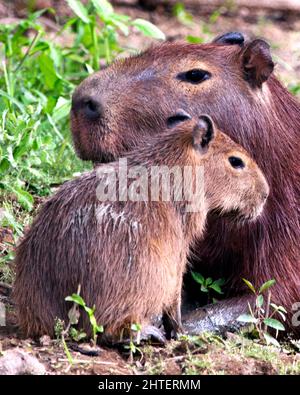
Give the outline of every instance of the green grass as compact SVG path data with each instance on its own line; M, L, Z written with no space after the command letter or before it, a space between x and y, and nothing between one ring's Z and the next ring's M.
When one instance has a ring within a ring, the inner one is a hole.
M0 203L2 207L0 219L0 227L10 227L16 240L21 236L24 228L30 221L40 197L46 196L53 192L52 187L58 185L77 174L91 168L91 164L79 160L74 153L70 136L69 119L72 93L80 81L102 65L108 64L124 50L119 44L119 34L128 35L134 29L147 36L157 39L164 39L164 34L150 22L139 19L133 20L125 15L116 14L110 3L105 0L92 0L84 7L79 0L67 0L75 15L58 26L58 32L47 32L40 19L43 12L54 13L52 9L30 13L26 19L13 24L0 26ZM12 260L14 254L6 251L0 255L0 265L4 265Z
M119 30L122 34L128 35L132 25L144 34L163 39L163 34L154 25L140 19L132 20L126 15L116 14L108 1L92 0L86 9L79 0L67 0L76 16L68 20L53 37L53 33L49 37L39 20L43 10L30 15L20 23L0 26L0 147L0 187L2 194L10 193L15 196L24 209L31 210L34 202L33 195L49 195L51 185L60 183L88 167L75 156L70 139L69 124L70 99L75 86L90 73L99 68L100 62L109 63L123 50L118 43ZM59 45L58 38L65 35L71 38L71 44Z

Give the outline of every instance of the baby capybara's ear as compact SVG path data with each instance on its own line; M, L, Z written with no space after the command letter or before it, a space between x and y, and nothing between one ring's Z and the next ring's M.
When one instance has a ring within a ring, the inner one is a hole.
M202 154L206 153L208 149L210 144L213 140L215 137L216 132L215 129L212 119L207 115L201 115L198 121L193 130L193 146L196 150Z
M246 80L254 87L261 87L264 82L267 81L273 71L274 67L274 63L271 56L270 47L268 43L260 39L256 39L249 43L243 50L241 54L241 60L244 73Z
M175 113L168 118L167 119L167 126L170 128L172 128L176 126L180 123L191 119L192 118L191 115L182 109L178 109Z
M228 32L230 33L226 33L217 37L213 40L213 43L215 43L223 45L238 45L242 46L245 40L243 34L239 32Z

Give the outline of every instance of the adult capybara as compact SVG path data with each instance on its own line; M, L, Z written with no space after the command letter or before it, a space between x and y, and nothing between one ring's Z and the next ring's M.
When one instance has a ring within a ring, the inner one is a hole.
M80 283L85 302L90 306L94 305L97 322L105 327L105 337L116 340L125 328L130 328L132 323L138 323L147 328L153 316L166 313L169 328L175 332L181 328L181 300L182 278L186 265L189 248L195 237L201 238L208 212L216 210L222 213L231 212L238 218L253 219L260 214L269 192L267 182L258 167L245 151L226 135L215 129L211 120L208 116L182 122L188 115L182 112L172 116L173 129L145 140L141 146L127 155L127 162L112 162L63 185L57 193L44 204L36 220L17 249L16 258L16 277L14 295L17 306L21 330L28 336L48 334L53 336L55 317L68 321L68 306L64 297L75 292ZM80 324L86 332L90 333L89 323L84 319ZM166 176L171 186L170 194L165 189Z
M74 93L71 117L73 137L76 149L81 158L102 162L118 157L134 147L142 137L159 131L172 106L176 109L180 107L192 114L207 113L215 118L217 126L250 152L265 174L271 188L270 197L263 215L256 223L246 224L241 230L224 219L209 218L207 237L195 250L197 270L208 273L217 279L221 276L227 279L228 298L216 307L210 317L209 324L233 320L229 310L233 305L235 317L248 307L249 296L241 278L246 278L257 286L274 277L277 283L272 289L272 298L275 303L285 306L289 312L286 327L299 333L299 325L291 320L293 304L300 301L300 258L299 199L300 195L299 152L300 107L298 101L287 91L273 74L273 63L268 43L259 39L246 42L240 33L228 33L209 44L197 45L182 43L165 43L151 48L138 56L118 61L105 70L96 73L83 81Z

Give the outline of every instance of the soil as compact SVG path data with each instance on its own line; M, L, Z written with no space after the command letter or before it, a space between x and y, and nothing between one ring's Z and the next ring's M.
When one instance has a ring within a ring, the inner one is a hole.
M195 337L183 336L179 341L171 340L164 346L159 346L148 344L139 345L135 354L130 355L128 347L124 346L113 348L95 346L90 343L76 343L67 341L67 345L72 361L68 357L61 339L50 339L47 335L37 339L24 339L18 330L16 313L11 298L11 287L4 283L0 283L0 308L1 303L5 305L6 315L6 326L1 326L1 308L0 312L0 373L3 369L2 364L7 352L15 351L9 359L9 365L17 367L15 369L20 375L32 367L21 354L21 365L19 350L34 358L34 364L42 364L42 368L46 375L136 375L147 374L172 375L193 374L209 375L213 374L250 375L300 374L300 341L291 341L282 343L280 350L274 347L262 345L239 334L227 333L222 337L212 334L205 334Z
M67 345L73 360L70 364L61 341L53 340L45 336L36 341L32 339L24 339L20 338L17 331L15 315L10 307L7 313L7 326L0 329L0 351L4 357L7 350L21 350L34 357L44 366L47 375L123 375L158 374L166 375L199 374L205 375L214 374L249 375L300 374L300 354L289 350L280 351L276 349L256 344L252 346L253 342L234 334L227 334L226 340L216 337L201 337L191 340L171 341L164 347L158 347L147 345L141 347L131 361L127 350L96 347L98 356L88 356L72 349L72 344ZM78 346L82 349L95 350L95 348L83 343ZM0 357L0 371L1 369L1 355Z
M46 368L46 375L111 374L129 375L134 374L251 374L300 374L300 344L296 348L284 347L279 351L273 348L259 345L240 336L229 334L225 340L217 337L201 337L191 340L171 341L164 347L144 346L137 352L132 361L128 357L128 352L100 347L98 356L88 356L76 351L69 349L73 359L73 365L68 360L61 341L44 338L38 340L22 339L18 333L14 308L10 300L10 288L0 283L0 301L6 305L7 326L0 328L0 365L1 363L1 352L5 355L5 351L19 348L36 357ZM137 18L144 18L150 20L166 34L168 40L183 39L188 35L199 36L208 41L218 34L228 31L240 31L251 37L256 36L263 37L271 43L276 64L276 71L286 85L299 85L300 75L300 16L282 12L250 11L244 8L234 11L220 9L220 14L213 23L209 13L201 13L201 9L193 11L193 23L188 26L180 22L162 7L151 13L133 5L134 1L130 0L127 5L116 6L116 11ZM0 0L0 23L25 16L24 0L9 1ZM54 7L61 20L70 15L70 11L64 0L36 0L37 8ZM143 49L152 42L138 34L133 34L128 38L122 38L121 42L129 48ZM11 231L1 228L0 233L0 250L4 253L3 247L14 243ZM43 17L43 21L49 30L49 34L57 29L57 24L50 14Z

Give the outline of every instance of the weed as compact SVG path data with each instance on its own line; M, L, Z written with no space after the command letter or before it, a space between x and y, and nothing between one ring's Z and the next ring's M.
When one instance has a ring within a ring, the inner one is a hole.
M77 325L79 320L80 313L77 306L81 307L87 313L92 330L92 342L95 347L97 343L97 337L98 333L103 333L103 326L98 325L94 314L95 312L95 306L91 307L93 308L88 307L83 299L80 295L80 285L76 294L72 294L71 296L68 296L64 299L67 301L73 302L73 305L68 314L69 318L69 324L66 330L68 334L73 325ZM86 334L83 332L78 332L74 327L71 334L73 334L73 338L80 340L86 337Z
M217 280L213 280L211 277L205 278L201 274L196 272L192 272L192 276L195 281L202 286L200 288L201 292L207 293L208 299L207 303L211 303L211 302L215 303L217 300L212 295L212 291L220 295L223 294L222 287L225 283L225 280L221 278Z
M102 64L110 63L123 49L119 44L119 34L129 35L133 29L156 39L164 39L164 34L151 23L142 19L132 19L128 16L116 13L108 0L91 0L85 6L78 0L67 0L75 15L71 18L55 33L46 31L39 18L46 11L54 13L51 9L30 13L26 19L10 24L0 26L0 201L16 199L24 211L31 212L35 206L35 197L50 195L53 187L90 168L90 164L83 163L74 154L68 126L71 103L71 95L76 85ZM19 236L22 231L22 225L17 231L18 225L14 224L15 233ZM63 44L65 35L70 39L70 43ZM11 216L17 216L14 211ZM33 7L28 5L29 11Z
M193 18L192 14L186 11L186 9L183 3L176 3L173 7L172 12L179 22L187 26L192 26L194 25Z
M276 314L280 316L283 321L285 321L287 312L284 307L275 304L271 302L271 293L270 288L275 284L275 280L270 280L261 285L260 290L256 290L252 283L245 279L242 279L248 287L254 294L256 298L254 308L248 303L249 310L249 314L243 314L236 319L241 322L253 324L255 326L250 329L250 331L253 335L268 344L272 344L278 347L280 346L276 338L278 335L278 331L284 331L285 329L281 322L274 318ZM270 328L275 329L276 333L275 338L269 334L268 329ZM264 295L267 292L267 298L265 302Z

